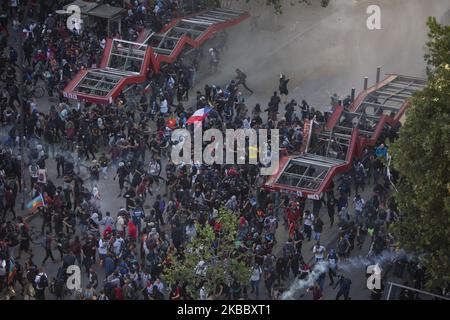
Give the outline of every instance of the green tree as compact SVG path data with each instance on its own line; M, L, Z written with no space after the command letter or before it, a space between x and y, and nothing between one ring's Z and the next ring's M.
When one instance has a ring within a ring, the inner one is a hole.
M444 63L450 63L450 26L442 25L438 23L435 17L429 17L427 24L429 28L428 36L429 40L426 45L427 45L428 51L425 58L429 67L436 68Z
M234 280L243 285L248 285L251 274L251 257L250 252L239 250L239 241L237 241L238 227L238 219L235 214L224 208L220 208L217 220L221 225L220 232L215 231L211 225L207 224L203 227L196 223L196 235L186 247L186 254L183 260L172 259L172 263L164 272L164 279L169 285L178 282L186 284L186 289L190 296L195 299L199 299L199 289L203 283L207 296L214 295L218 285L223 284L231 285Z
M427 283L427 287L431 288L444 282L450 280L450 187L449 183L450 149L450 27L439 25L434 18L429 18L428 23L430 40L427 44L428 52L425 57L428 64L428 84L424 90L415 94L412 100L412 105L407 111L405 125L400 129L399 139L392 144L393 166L400 174L401 178L395 198L399 208L403 215L403 219L394 226L393 230L402 247L420 257L431 277Z

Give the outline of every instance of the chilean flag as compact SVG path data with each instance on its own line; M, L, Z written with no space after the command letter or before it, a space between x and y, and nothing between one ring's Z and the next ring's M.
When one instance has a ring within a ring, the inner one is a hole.
M202 121L207 117L209 113L212 109L210 107L206 107L195 111L195 113L187 120L186 124L192 124L197 122Z

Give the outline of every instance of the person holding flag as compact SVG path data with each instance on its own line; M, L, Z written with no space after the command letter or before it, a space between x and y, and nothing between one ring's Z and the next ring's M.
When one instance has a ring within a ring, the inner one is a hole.
M33 199L27 204L27 208L30 212L32 215L36 210L37 208L41 207L45 207L45 203L42 194L39 194L38 196Z
M206 107L200 109L194 112L194 114L187 120L186 124L192 124L203 121L208 116L212 109L210 106L206 106Z

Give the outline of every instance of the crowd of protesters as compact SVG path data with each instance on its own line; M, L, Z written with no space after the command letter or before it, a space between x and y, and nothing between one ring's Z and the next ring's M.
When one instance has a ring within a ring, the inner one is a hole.
M208 106L214 107L204 123L204 129L255 128L279 129L281 134L280 146L289 154L302 152L304 119L315 119L321 125L329 116L311 108L306 101L287 100L289 77L281 74L278 87L263 108L258 104L249 111L241 88L254 93L247 85L245 73L237 68L235 77L224 86L208 85L196 93L195 102L190 104L189 93L194 87L197 62L187 65L182 59L157 75L149 74L150 92L137 88L121 94L110 106L69 101L62 96L62 89L80 68L98 65L106 35L100 29L85 30L81 33L70 32L51 15L56 7L44 1L32 1L28 13L13 6L16 1L1 1L9 18L2 25L1 48L5 78L0 104L2 125L9 129L0 149L0 292L29 299L48 299L49 291L55 299L73 298L89 300L172 299L191 299L183 282L166 283L163 272L175 259L184 261L186 244L196 235L196 228L209 224L220 234L219 209L225 208L235 213L239 222L240 250L248 251L254 258L251 265L252 275L247 283L232 281L221 284L215 298L262 298L261 289L266 291L264 296L278 300L294 278L306 279L316 262L326 260L331 268L310 289L315 300L323 297L324 279L327 274L332 285L339 286L336 297L349 298L351 281L336 270L337 263L348 258L352 251L360 251L365 241L370 241L370 255L377 255L386 250L395 251L394 240L388 231L390 224L401 218L389 195L390 183L384 166L387 148L383 143L373 150L367 149L362 157L354 162L353 170L332 183L323 200L314 200L309 210L305 198L260 189L259 167L255 165L175 165L170 160L171 128L186 127L186 121L195 110ZM115 36L134 41L142 27L158 30L180 12L175 1L158 1L151 6L145 1L132 1L124 21L126 33ZM27 200L41 196L45 203L34 213L42 222L38 237L18 208L22 190L27 187ZM118 197L123 197L123 206L115 212L103 211L99 185L99 179L112 179L117 182ZM45 83L48 95L57 97L49 112L42 112L32 93L24 95L25 103L20 103L18 92L21 85L32 88L39 83ZM426 275L424 268L410 266L406 257L400 256L394 263L394 272L400 276L407 269L417 289L423 287ZM67 290L67 267L77 264L90 281L79 292ZM18 60L17 49L7 43L9 32L26 18L28 22L22 32L24 59L22 66ZM339 224L339 240L334 248L325 248L320 242L322 232L335 224ZM23 160L18 152L22 119L27 152ZM303 243L313 243L314 261L305 260ZM218 49L212 48L209 64L213 72L218 66ZM60 265L55 275L45 272L48 259ZM276 239L277 230L284 227L288 240L284 243ZM57 177L51 177L47 166L56 164ZM45 254L43 261L36 261L36 249ZM366 199L359 193L374 186ZM329 215L330 227L323 222L324 211ZM201 299L211 298L199 287ZM18 82L18 72L23 72L23 84ZM279 109L283 104L286 112L280 118ZM100 267L105 277L96 275ZM378 290L372 297L380 298ZM33 246L39 238L39 246Z

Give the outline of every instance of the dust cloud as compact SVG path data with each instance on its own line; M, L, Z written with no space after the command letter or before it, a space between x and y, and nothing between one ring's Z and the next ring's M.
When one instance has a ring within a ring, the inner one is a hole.
M427 36L426 19L430 16L435 16L439 21L448 23L450 3L446 0L331 0L328 7L322 8L319 0L311 0L312 5L297 3L292 6L290 1L284 1L283 14L276 16L270 7L251 0L248 4L242 4L246 1L229 1L225 4L232 8L248 10L252 16L244 22L230 29L227 49L222 58L220 78L224 78L224 83L234 76L234 68L239 68L246 72L248 85L255 90L255 95L248 97L247 102L250 107L259 102L264 108L272 94L278 87L278 77L280 72L293 77L289 85L290 97L298 100L305 99L313 106L321 110L329 101L329 96L335 92L342 96L349 94L351 88L355 87L358 92L362 90L364 76L369 77L369 86L375 82L376 66L382 66L382 74L395 73L421 77L425 77L425 64L423 58ZM370 30L365 26L369 15L365 12L369 5L378 5L381 10L381 30Z

